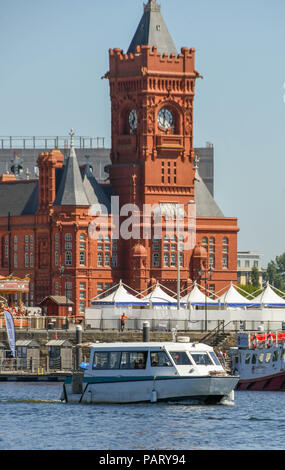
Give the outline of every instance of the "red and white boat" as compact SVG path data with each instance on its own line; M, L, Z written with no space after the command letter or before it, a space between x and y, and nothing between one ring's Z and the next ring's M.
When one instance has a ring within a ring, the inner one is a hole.
M285 332L271 332L265 333L260 331L257 333L238 333L237 338L237 347L230 348L229 352L231 363L231 374L241 376L235 390L272 391L285 391Z

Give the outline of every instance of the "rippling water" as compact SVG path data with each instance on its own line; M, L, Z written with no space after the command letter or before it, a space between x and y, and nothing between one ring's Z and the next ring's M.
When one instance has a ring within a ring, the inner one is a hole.
M59 401L62 384L14 383L0 383L0 421L1 425L0 450L18 449L33 450L63 450L67 449L84 450L164 450L262 450L277 450L284 449L285 415L285 392L235 392L235 406L190 406L178 404L101 405L66 404Z

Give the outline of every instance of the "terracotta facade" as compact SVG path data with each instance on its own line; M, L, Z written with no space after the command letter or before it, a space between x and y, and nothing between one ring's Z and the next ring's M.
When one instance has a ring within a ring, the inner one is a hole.
M39 180L19 181L3 174L0 184L9 194L6 213L0 217L0 233L2 244L0 256L1 274L6 275L12 273L20 278L29 273L31 278L29 300L31 304L38 305L47 295L65 295L74 302L73 313L80 317L84 316L84 309L96 295L122 280L136 290L142 292L157 281L176 292L177 286L177 262L180 255L181 290L191 286L192 280L200 281L199 269L213 267L213 278L207 281L208 288L213 292L218 292L231 281L237 282L237 219L222 216L202 215L196 200L196 187L200 184L198 180L193 143L193 123L195 83L199 75L195 68L195 49L182 48L178 55L160 54L155 46L142 45L136 47L135 52L126 54L120 49L110 49L109 54L110 67L106 76L110 84L112 131L111 165L109 169L110 182L101 188L110 201L111 195L119 196L120 224L127 220L127 215L124 211L125 204L134 204L138 208L137 223L140 235L135 239L112 239L111 229L112 215L106 216L106 224L109 228L103 238L96 240L89 236L88 230L95 217L90 214L91 198L88 204L80 202L71 203L57 202L57 195L61 190L68 162L58 150L40 154L38 160ZM178 203L184 209L185 223L189 217L189 204L196 206L196 244L179 254L177 233L167 237L168 222L164 211L174 210ZM149 238L144 237L145 221L142 216L145 205L157 206L161 214L161 239L154 239L154 215L149 216ZM9 200L18 193L20 198L27 193L26 189L30 191L35 208L25 208L20 212L9 207ZM93 181L94 195L98 189ZM88 192L85 185L80 191ZM33 196L31 190L33 183L35 187ZM81 176L87 169L81 168ZM79 191L74 185L73 192Z

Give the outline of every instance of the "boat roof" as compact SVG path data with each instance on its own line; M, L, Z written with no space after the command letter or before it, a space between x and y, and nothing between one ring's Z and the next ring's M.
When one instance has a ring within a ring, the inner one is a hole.
M199 350L209 351L213 349L212 347L207 345L203 343L199 343L183 342L178 341L174 342L128 342L100 343L91 343L90 348L97 349L109 349L107 350L116 349L124 350L131 349L162 349L164 348L168 350L187 350L191 349L192 351Z

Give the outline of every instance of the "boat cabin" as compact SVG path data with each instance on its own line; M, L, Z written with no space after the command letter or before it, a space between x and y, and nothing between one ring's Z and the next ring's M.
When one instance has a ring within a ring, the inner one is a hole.
M132 375L140 369L140 375L152 375L156 376L167 375L188 375L194 373L200 375L207 375L214 372L224 372L223 368L211 347L204 344L182 343L177 342L161 343L143 343L129 343L125 345L113 343L95 343L91 347L89 366L85 373L85 376L101 375Z

